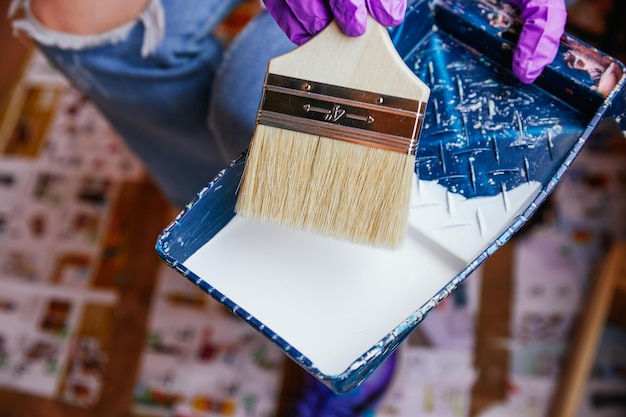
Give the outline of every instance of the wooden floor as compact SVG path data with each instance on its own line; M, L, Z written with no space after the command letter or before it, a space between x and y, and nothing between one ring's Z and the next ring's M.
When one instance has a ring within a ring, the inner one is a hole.
M151 182L146 180L139 183L125 184L114 212L121 225L122 234L118 247L123 254L111 263L103 262L100 272L107 276L117 277L114 285L120 296L115 312L112 340L108 350L109 361L107 366L101 399L97 406L87 409L60 403L62 402L24 394L10 390L0 390L0 416L5 417L121 417L130 415L132 397L139 361L145 342L146 319L148 315L158 267L161 262L154 248L156 238L170 220L168 216L173 212Z

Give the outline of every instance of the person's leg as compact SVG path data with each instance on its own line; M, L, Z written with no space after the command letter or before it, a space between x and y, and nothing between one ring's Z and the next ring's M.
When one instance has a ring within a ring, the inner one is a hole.
M263 88L268 62L271 58L286 53L296 47L280 29L268 13L263 12L249 23L245 29L234 41L226 52L223 63L217 73L209 108L209 125L216 139L222 147L243 151L247 148L252 137Z
M30 5L33 15L46 27L55 31L80 35L94 35L109 31L136 19L149 4L149 0L109 0L105 1L93 0L30 0Z
M30 34L36 41L41 50L60 71L98 107L131 148L140 158L170 201L180 206L188 203L200 189L242 149L219 146L207 127L206 118L215 71L222 61L222 46L211 34L213 30L241 0L151 0L136 19L106 31L93 34L77 34L51 30L35 18L28 0L20 0L26 11L26 19L15 21L15 27Z

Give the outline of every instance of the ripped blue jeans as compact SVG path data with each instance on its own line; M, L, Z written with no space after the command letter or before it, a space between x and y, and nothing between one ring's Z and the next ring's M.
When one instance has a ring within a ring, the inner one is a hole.
M214 28L243 0L152 0L137 20L103 34L88 36L73 35L48 30L30 12L29 0L13 0L12 9L23 6L26 18L14 22L15 29L31 36L45 56L81 91L93 102L143 163L164 194L174 205L183 206L225 166L247 148L253 132L268 60L294 47L267 13L260 13L226 49L213 34Z

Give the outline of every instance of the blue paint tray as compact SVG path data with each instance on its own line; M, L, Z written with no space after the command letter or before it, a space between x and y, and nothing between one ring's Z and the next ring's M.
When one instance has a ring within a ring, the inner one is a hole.
M365 379L415 329L418 324L473 271L520 229L557 185L595 127L604 119L614 119L622 131L626 129L626 101L624 67L621 63L565 34L556 60L533 85L523 85L510 73L511 52L521 25L510 6L495 1L417 1L409 8L405 22L390 34L403 59L432 90L418 147L409 231L405 248L396 252L380 251L253 222L234 215L237 189L246 159L245 154L228 166L202 191L158 238L157 251L168 264L276 344L285 354L340 394L349 391Z

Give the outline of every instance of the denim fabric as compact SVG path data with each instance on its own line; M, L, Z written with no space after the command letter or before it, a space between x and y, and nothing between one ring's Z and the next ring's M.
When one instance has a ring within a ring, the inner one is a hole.
M252 21L230 46L225 55L224 60L217 74L210 103L209 120L209 126L215 137L220 138L220 144L228 144L230 149L245 150L248 146L253 133L262 94L268 62L271 58L284 54L296 47L279 28L271 16L265 12Z
M167 198L175 205L182 206L191 200L197 192L248 145L254 125L268 59L293 47L268 15L259 16L235 42L224 57L223 45L211 34L213 30L241 0L162 0L165 16L165 34L155 51L145 58L140 55L145 30L141 22L137 21L125 39L119 42L73 50L39 44L39 48L56 67L97 106L134 152L142 161Z

